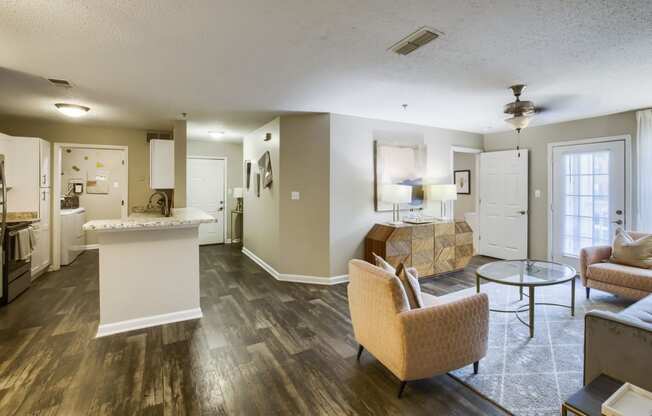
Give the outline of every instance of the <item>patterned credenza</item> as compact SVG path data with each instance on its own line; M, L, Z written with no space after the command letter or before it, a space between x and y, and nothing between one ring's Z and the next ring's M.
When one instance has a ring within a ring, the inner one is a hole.
M473 254L473 234L469 225L464 220L415 225L409 224L392 225L388 224L375 224L365 238L365 260L374 264L372 253L376 253L395 267L401 262L407 267L416 267L420 277L425 277L462 269L468 264Z

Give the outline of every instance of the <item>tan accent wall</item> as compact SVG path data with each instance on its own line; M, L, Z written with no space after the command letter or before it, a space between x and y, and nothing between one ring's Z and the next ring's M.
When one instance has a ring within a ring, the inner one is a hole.
M245 190L244 204L245 208L244 217L244 237L243 246L251 251L261 259L279 272L280 258L279 235L279 200L281 180L279 172L280 146L280 118L276 118L248 135L243 139L243 159L245 163L248 159L252 163L251 182L250 188ZM273 174L273 182L270 188L263 188L261 183L260 197L256 196L255 185L258 168L258 160L266 151L270 151ZM270 141L264 141L266 133L271 133L272 137Z
M428 168L427 177L439 183L452 183L450 154L452 145L482 149L482 136L478 134L409 124L334 114L331 114L331 169L330 250L331 276L347 274L347 262L352 258L363 258L364 238L375 222L391 221L391 212L374 212L374 139L379 138L407 142L421 141L427 145L428 156L427 160ZM438 202L436 207L429 207L429 212L438 207Z
M635 111L599 117L528 128L522 131L520 135L520 147L530 150L529 183L529 256L533 258L546 258L548 241L547 229L548 213L548 198L547 194L548 176L547 145L552 142L605 137L627 134L631 136L633 141L633 163L636 159L635 148L637 129ZM515 132L506 132L484 135L484 147L486 151L506 150L515 148L517 138ZM632 179L633 197L636 201L636 178L633 174ZM535 198L534 194L537 189L541 191L541 198ZM636 172L634 165L631 172Z
M470 212L477 212L476 201L478 188L477 187L477 175L475 169L475 160L476 154L471 153L455 152L454 157L453 170L470 170L471 183L470 194L458 194L457 199L454 203L454 217L457 219L464 219L464 214Z
M280 192L280 262L279 266L282 273L324 277L330 277L329 250L330 166L330 114L307 114L306 115L284 116L280 117L280 175L281 179ZM299 192L300 200L291 200L292 191Z
M130 211L135 206L141 206L146 204L150 193L149 186L149 150L146 138L146 130L140 129L94 126L71 122L55 122L29 118L8 116L0 116L0 132L14 136L38 137L50 142L113 145L128 146L128 176L129 180L128 201ZM52 180L56 180L56 175L52 175Z
M243 143L214 142L194 140L190 136L187 145L187 151L188 157L194 156L209 157L227 157L227 194L226 213L227 235L231 239L231 212L236 206L236 201L233 197L233 187L243 187ZM242 221L242 217L235 223L234 238L239 239Z
M187 124L186 120L176 120L174 123L173 133L175 145L174 144L175 162L175 178L174 201L174 206L178 208L186 207L186 183L187 169L186 165L187 145Z

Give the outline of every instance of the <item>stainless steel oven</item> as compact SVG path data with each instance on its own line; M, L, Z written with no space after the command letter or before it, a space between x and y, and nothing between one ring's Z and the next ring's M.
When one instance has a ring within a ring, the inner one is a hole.
M2 300L4 304L9 303L22 293L29 288L31 281L31 257L24 260L18 260L15 252L16 246L16 240L18 231L31 227L29 222L21 222L19 223L7 223L4 231L2 279L3 291L2 289L3 296Z

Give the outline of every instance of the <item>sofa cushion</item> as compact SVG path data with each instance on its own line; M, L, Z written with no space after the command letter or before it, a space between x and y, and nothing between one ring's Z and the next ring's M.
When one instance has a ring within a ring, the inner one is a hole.
M626 317L631 320L647 326L652 330L652 295L650 295L633 304L618 314Z
M596 263L589 266L587 270L588 278L598 281L614 285L645 291L652 293L652 270L612 263Z
M641 268L652 268L652 235L648 235L637 238L624 230L619 228L614 239L612 253L610 260L611 262Z

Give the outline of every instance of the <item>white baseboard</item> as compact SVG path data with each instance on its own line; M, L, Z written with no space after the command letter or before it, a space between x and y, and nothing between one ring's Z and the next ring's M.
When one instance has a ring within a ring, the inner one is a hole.
M328 277L314 276L306 275L286 274L280 273L271 266L257 256L251 251L245 247L242 247L242 253L244 254L261 267L278 281L313 284L328 285L333 285L348 282L348 275L344 275Z
M202 318L203 314L200 308L195 308L176 312L123 321L109 324L99 325L96 337L97 338L124 332L171 323Z

